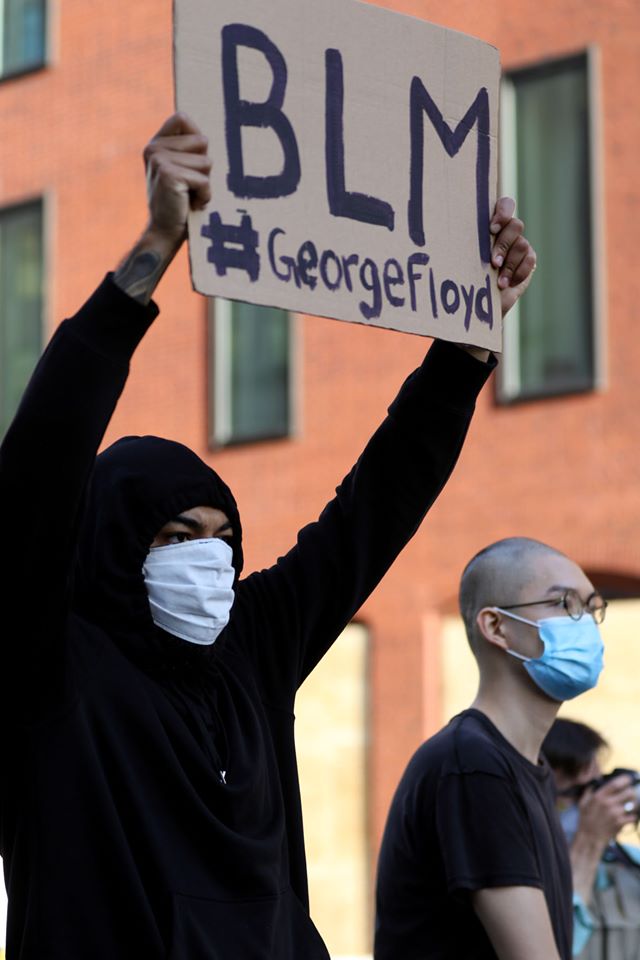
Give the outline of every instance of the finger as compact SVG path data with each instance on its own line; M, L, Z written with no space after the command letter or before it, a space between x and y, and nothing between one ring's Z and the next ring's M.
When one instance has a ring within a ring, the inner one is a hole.
M633 786L630 782L629 776L625 774L621 774L616 777L605 784L598 792L602 792L606 796L615 796L624 793L629 793L633 798L635 795L635 790Z
M490 233L497 234L507 224L514 214L516 205L514 200L509 197L503 197L498 199L490 225Z
M636 822L638 818L638 809L636 803L633 801L627 801L623 806L618 808L617 813L617 822L621 825L630 822ZM629 806L633 802L633 807Z
M180 153L198 155L206 155L208 151L208 139L200 134L191 134L172 137L165 137L153 140L148 143L143 152L143 156L146 163L148 163L152 157L166 153Z
M502 267L504 261L512 245L522 236L524 229L524 225L522 221L517 218L511 218L506 226L497 235L492 253L492 262L494 266L498 268Z
M596 788L590 787L584 793L582 800L591 804L596 808L612 809L620 804L620 796L627 793L630 789L628 779L621 781L619 777L617 780L610 780L601 786Z
M198 199L198 204L205 204L210 198L210 181L208 175L182 166L165 163L152 172L152 183L155 191L165 191L179 193L186 191Z
M211 198L211 187L208 178L206 182L194 188L190 189L190 208L195 211L205 209Z
M160 137L181 135L182 134L201 134L200 128L197 125L188 115L180 111L177 111L165 120L160 128L152 139L156 139Z
M529 252L529 244L527 240L521 236L510 246L503 266L500 271L498 283L499 287L504 288L510 285L516 272Z
M190 208L193 210L201 210L207 205L211 198L211 187L209 177L198 172L189 170L190 171L182 171L182 179L188 190L189 194Z
M529 279L537 267L537 256L529 243L529 250L513 273L510 285L515 286Z
M212 162L209 156L205 154L195 154L175 152L168 150L151 153L148 159L147 165L149 169L153 171L165 166L169 166L175 169L192 169L204 173L209 173L212 167Z
M638 799L634 788L630 788L621 793L616 797L616 801L623 806L633 805L634 810L637 809L637 801Z

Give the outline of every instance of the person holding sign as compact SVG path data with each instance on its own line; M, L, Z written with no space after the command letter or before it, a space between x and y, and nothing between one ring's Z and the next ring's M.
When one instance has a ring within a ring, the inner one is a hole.
M477 394L496 363L484 351L437 342L401 389L384 420L318 520L301 529L296 544L269 569L241 579L243 561L241 520L231 492L215 472L182 444L154 437L126 437L96 455L127 378L130 359L158 311L149 298L185 238L188 210L203 207L210 199L208 144L186 115L171 116L145 150L150 218L141 239L114 275L109 275L79 312L59 326L34 373L0 451L0 487L12 557L5 574L5 594L21 614L19 626L4 638L2 672L2 851L9 896L8 955L18 958L152 960L327 960L328 953L309 917L303 831L293 732L295 691L369 595L422 520L453 469L466 435ZM528 282L536 260L508 201L501 201L492 222L505 308L515 301Z
M572 953L572 884L568 850L556 812L552 772L540 749L562 703L596 686L603 663L603 646L598 627L604 618L606 603L578 565L558 551L533 539L514 537L492 544L477 554L463 570L460 588L460 610L481 677L475 702L417 750L402 776L388 815L378 866L375 960L462 960L570 960Z

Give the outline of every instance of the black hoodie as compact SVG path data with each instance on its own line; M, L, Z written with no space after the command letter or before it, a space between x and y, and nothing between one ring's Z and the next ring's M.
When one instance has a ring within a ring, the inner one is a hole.
M0 801L2 854L9 897L8 960L324 960L328 954L309 917L302 822L293 732L295 691L353 616L412 534L449 476L462 446L477 394L491 369L449 344L435 344L421 368L408 379L386 418L319 518L300 532L295 546L271 568L238 581L230 622L212 647L201 648L165 634L152 623L141 570L150 542L163 524L184 509L205 504L224 510L232 524L236 579L242 568L241 526L234 499L216 473L183 445L152 437L123 439L96 458L97 450L127 376L129 357L158 311L129 299L108 278L77 315L60 326L42 357L0 451L0 490L5 518L5 626L0 679L2 774Z

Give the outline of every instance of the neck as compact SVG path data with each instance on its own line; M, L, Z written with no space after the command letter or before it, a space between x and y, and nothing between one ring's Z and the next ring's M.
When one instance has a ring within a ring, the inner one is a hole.
M481 677L478 693L471 706L485 714L494 724L503 736L528 760L534 764L538 763L541 745L557 714L560 704L537 691L516 681L510 676L491 679Z

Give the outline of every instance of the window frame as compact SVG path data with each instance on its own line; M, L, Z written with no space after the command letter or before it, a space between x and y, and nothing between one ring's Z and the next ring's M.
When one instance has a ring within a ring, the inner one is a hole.
M0 199L0 219L5 215L36 205L40 205L41 221L41 305L40 328L40 344L36 364L44 351L50 338L49 310L50 306L50 292L48 279L51 275L50 264L52 247L51 236L53 199L47 191L42 193L32 194L5 202ZM0 418L0 440L4 435L5 431L2 426L2 422ZM7 422L9 426L15 414L15 410ZM2 359L0 355L0 372L2 369Z
M599 47L592 45L584 49L505 71L501 85L500 108L501 120L500 153L500 195L518 197L515 86L511 78L557 68L560 64L584 60L586 69L588 142L589 150L589 181L588 186L590 226L590 246L593 364L589 386L582 387L570 385L565 388L541 388L522 392L520 388L520 306L517 302L504 321L502 361L499 365L496 383L495 399L499 405L506 406L553 398L601 391L606 389L608 364L606 326L606 256L604 236L601 89L601 61Z
M51 49L52 25L53 15L52 10L53 0L43 0L44 9L43 52L42 60L35 63L22 65L10 70L4 70L4 11L7 0L0 0L0 84L46 69L51 64Z
M283 310L287 317L288 327L288 387L289 407L288 428L286 432L236 438L232 434L232 406L230 365L228 361L230 348L230 326L232 322L233 306L237 301L216 297L208 300L208 443L210 449L239 447L247 445L291 440L298 436L300 427L299 374L300 334L296 316L289 311Z

